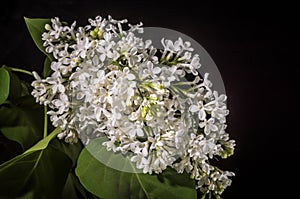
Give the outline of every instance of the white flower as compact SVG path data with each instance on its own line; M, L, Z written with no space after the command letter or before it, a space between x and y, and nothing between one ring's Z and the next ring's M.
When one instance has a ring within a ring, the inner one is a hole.
M104 27L107 25L107 21L106 19L102 19L102 18L101 16L97 16L94 20L90 19L88 19L88 20L91 25L91 26L99 28L101 31L104 31Z
M46 94L47 90L46 86L43 82L43 81L39 75L34 71L32 73L36 80L34 80L31 84L34 88L34 89L31 94L36 98L36 102L44 103L45 102L40 100L42 100L41 97ZM45 98L44 100L46 100Z
M207 160L208 158L206 154L202 152L203 148L203 143L201 146L200 142L204 139L204 137L203 135L199 135L197 136L193 134L192 133L189 148L188 150L189 156L195 160L195 162L202 162Z
M204 128L204 132L206 135L210 134L211 131L217 131L218 129L218 128L215 124L215 119L213 118L209 118L208 120L206 119L202 122L199 123L199 127L202 128Z
M176 41L173 43L173 41L171 40L166 39L165 41L165 38L162 38L161 42L163 46L166 51L170 51L175 53L179 52L182 48L182 39L180 38Z
M101 118L102 114L108 118L112 115L107 111L105 106L103 107L95 107L95 112L94 110L95 118L97 121L101 121Z
M75 50L76 50L76 54L80 57L84 59L85 58L87 54L87 50L88 50L91 44L90 43L88 38L86 37L82 37L84 38L77 38L77 44Z
M160 79L162 80L164 87L169 87L173 81L174 81L178 78L176 77L177 67L175 66L171 66L173 67L163 67L160 75Z
M50 36L52 36L56 39L58 39L59 38L61 33L63 30L63 29L62 25L58 17L54 17L56 18L51 19L52 27L49 32Z
M115 136L110 136L109 138L110 140L106 142L103 143L103 146L107 146L106 147L109 152L111 150L115 152L119 150L115 143L118 141L119 141L117 137Z
M99 52L99 58L101 62L104 62L106 59L107 58L115 60L118 57L119 53L118 55L117 51L113 51L113 47L115 46L115 42L113 41L112 40L112 34L108 32L104 32L103 34L103 38L105 39L100 40L98 46L96 48L97 52Z
M142 76L143 74L142 79L144 79L149 76L154 79L158 78L157 77L157 73L158 75L161 71L161 68L157 66L156 67L152 67L155 65L150 61L148 61L145 63L146 69L144 69L142 74Z
M64 114L63 113L68 111L69 107L69 103L68 96L66 94L62 93L60 94L58 99L54 99L52 102L52 104L55 106L52 108L58 109L58 113L60 114Z
M199 55L197 54L195 55L194 55L192 59L190 64L189 65L189 69L191 70L192 74L196 76L197 75L198 75L197 69L199 69L201 67Z
M62 81L61 78L57 78L50 77L46 78L46 82L51 85L51 91L53 95L57 93L63 93L65 92L65 88L61 81Z
M202 140L199 142L199 146L201 147L203 153L207 155L208 154L210 158L212 158L215 151L216 146L213 139L208 139L210 140L204 139L206 140Z
M175 41L163 38L161 41L164 49L160 51L151 45L151 40L144 41L135 34L143 32L142 23L135 25L128 24L129 30L123 30L128 20L115 20L110 16L106 19L99 16L93 19L88 19L89 24L83 27L76 28L75 22L70 26L65 25L57 18L52 19L50 24L46 25L46 30L42 35L43 44L47 53L51 53L54 58L51 64L52 74L42 79L37 73L33 72L35 79L32 83L33 89L32 94L40 104L47 105L52 109L47 112L54 127L61 127L62 132L57 136L67 142L75 142L79 139L83 144L87 144L92 140L98 137L107 137L107 141L103 143L107 150L124 154L132 154L131 161L145 173L162 173L168 166L176 169L178 173L186 172L197 181L197 187L204 193L212 192L217 195L221 194L224 189L232 183L229 178L234 174L229 172L223 172L210 164L209 160L217 156L224 158L232 155L235 145L234 140L230 140L226 129L226 117L229 113L226 104L226 96L217 92L212 89L212 82L208 79L209 74L205 73L202 80L198 75L198 70L201 66L200 55L194 53L190 42L179 38ZM193 77L191 81L187 80L186 75Z
M46 114L50 115L50 119L52 122L53 126L57 127L61 127L61 129L65 129L67 125L68 124L66 120L67 114L68 113L62 114L64 115L59 115L59 113L57 112L52 111L48 111L48 113ZM60 135L61 139L67 135L63 133L61 134Z
M160 135L158 134L156 134L155 137L148 137L148 141L151 143L150 147L150 151L152 149L157 149L161 148L164 144L163 143L160 139Z
M198 101L197 105L193 104L190 106L189 110L193 113L198 112L198 117L200 121L204 121L206 117L206 109L203 103L203 101Z
M188 173L192 170L193 166L191 164L190 157L188 156L184 156L180 162L179 163L175 163L173 166L177 171L179 173L183 173L185 171L189 172Z
M134 121L136 122L125 122L124 127L126 128L122 129L127 132L128 132L129 137L133 138L137 136L140 137L144 136L144 132L142 128L143 128L143 123L139 121Z
M132 162L136 162L136 165L138 169L143 169L143 173L147 173L152 172L150 169L150 165L151 157L149 156L150 157L145 157L145 156L141 154L136 154L138 155L133 156L131 159Z

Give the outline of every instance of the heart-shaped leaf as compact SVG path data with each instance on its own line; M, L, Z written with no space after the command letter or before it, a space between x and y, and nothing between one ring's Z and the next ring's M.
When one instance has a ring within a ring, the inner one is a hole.
M132 198L139 199L159 199L163 198L182 199L195 199L197 196L194 182L186 173L182 174L178 174L175 170L169 168L158 175L152 175L140 173L138 171L130 173L114 169L107 165L110 161L114 162L119 157L118 163L122 165L114 168L125 168L131 165L131 171L136 170L135 165L130 162L130 158L107 150L102 144L105 138L97 138L89 143L86 148L83 149L78 159L77 166L75 171L81 182L86 189L92 193L102 198L107 199ZM109 162L101 162L104 160ZM105 158L98 158L101 156Z

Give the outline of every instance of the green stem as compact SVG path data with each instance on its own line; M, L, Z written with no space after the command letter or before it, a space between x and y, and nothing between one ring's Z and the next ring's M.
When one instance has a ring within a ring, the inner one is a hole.
M45 138L47 136L48 122L47 110L47 106L44 106L44 130L43 137Z
M195 83L192 82L176 82L178 83L174 83L172 84L176 86L187 85L191 85Z
M180 95L186 96L187 95L187 91L183 90L178 87L176 87L172 85L168 88L170 88L170 90L174 90L172 91L178 94L182 94Z
M204 193L201 198L201 199L205 199L207 194L208 193Z
M12 67L8 67L11 71L23 73L28 75L33 76L32 72L22 69Z
M144 99L144 97L142 93L139 88L138 86L137 89L141 98Z
M150 133L147 128L148 128L148 125L147 127L145 126L143 127L145 134L146 132L147 137L151 136L150 135ZM149 127L149 128L150 128L151 127Z

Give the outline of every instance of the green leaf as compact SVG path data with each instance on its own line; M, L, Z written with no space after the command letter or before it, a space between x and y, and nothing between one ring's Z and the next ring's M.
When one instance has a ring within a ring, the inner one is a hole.
M50 19L38 18L32 18L34 19L24 17L24 19L30 34L34 42L40 51L44 53L49 59L51 62L53 59L52 54L46 53L45 49L43 45L42 34L46 31L45 29L45 25L50 23L51 21Z
M0 165L5 162L9 160L22 153L23 151L21 147L17 142L10 140L7 138L1 133L0 134Z
M79 196L78 196L76 188L73 182L72 173L69 173L69 174L66 181L62 194L62 198L66 198L79 199Z
M9 96L10 86L10 76L8 71L3 67L1 67L0 70L0 104L4 103L8 97Z
M42 74L44 78L49 77L52 72L51 65L51 61L47 56L44 62L43 74L42 72Z
M22 81L21 79L21 89L22 87L21 92L21 96L25 96L30 95L30 91L32 88L30 84L31 83L29 83L25 81Z
M15 104L7 104L0 106L0 130L4 136L11 140L18 142L22 147L23 151L34 145L36 143L42 138L43 134L42 135L43 129L43 107L36 103L32 96L25 96L15 100Z
M89 143L85 149L83 149L78 159L77 166L75 171L81 182L86 189L92 193L102 198L107 199L129 198L142 199L146 198L149 199L163 198L182 199L194 199L197 197L194 180L190 179L188 174L179 174L174 170L169 168L159 175L152 175L140 173L135 173L123 172L112 168L106 165L111 161L115 161L116 157L123 160L117 161L123 166L118 166L115 168L123 168L127 169L128 165L131 165L131 170L134 171L139 172L131 162L128 156L119 155L107 150L102 144L105 139L103 138L98 138ZM109 162L102 163L103 160Z
M25 157L34 152L45 149L48 146L49 142L61 132L61 129L59 128L57 128L46 137L40 141L32 147L26 151L22 154L6 162L1 165L0 166L0 172L1 172L10 166L14 164L13 163L24 157Z
M81 151L83 146L81 142L74 143L70 143L62 142L62 141L58 139L54 139L52 142L52 146L56 149L62 152L68 156L72 161L74 166L76 165L78 157Z
M29 191L20 196L15 199L33 199L34 197L34 191Z
M34 193L34 198L59 198L68 175L70 168L72 164L70 160L66 155L52 147L49 143L61 130L58 128L53 132L24 153L0 165L0 198L6 196L13 198L20 195L28 195L25 193L33 191Z
M37 138L33 138L32 140L32 132L35 130L31 128L33 127L27 126L17 126L13 127L7 127L1 128L1 131L3 135L9 139L18 142L21 146L23 150L24 150L32 146L33 142L37 140Z
M58 126L55 130L46 137L40 141L35 145L23 153L30 153L36 151L45 149L50 141L58 135L61 131L61 130Z
M6 66L3 66L0 70L0 91L1 89L1 85L5 85L1 83L1 82L7 81L6 85L6 89L9 89L8 96L7 96L7 92L0 92L0 97L1 99L1 94L4 95L4 94L8 97L6 97L6 101L14 102L16 100L21 97L28 95L30 95L29 90L32 88L29 83L19 79L19 78L12 70L12 69ZM5 76L6 78L2 77Z
M62 194L62 198L83 199L97 199L99 198L95 196L86 190L79 181L76 175L72 172L70 172Z
M23 89L21 84L21 80L19 79L17 75L10 71L9 70L10 78L10 89L9 98L7 98L11 101L13 101L20 97L21 97L22 93L23 93L22 90Z

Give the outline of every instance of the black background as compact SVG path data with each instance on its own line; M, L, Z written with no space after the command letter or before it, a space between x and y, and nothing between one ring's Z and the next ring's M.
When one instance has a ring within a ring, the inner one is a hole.
M187 1L127 1L123 0L113 1L59 1L55 0L25 1L6 1L5 6L1 6L0 21L0 64L41 72L44 57L32 41L25 25L23 17L36 18L49 18L57 16L62 20L70 22L76 20L79 25L85 25L88 18L93 18L98 15L105 17L109 15L117 19L127 18L131 24L142 22L146 26L164 27L179 31L193 38L203 46L215 62L222 76L225 85L230 113L228 117L228 131L237 144L235 155L221 163L223 168L234 171L236 175L231 186L223 194L224 199L263 198L290 198L297 195L297 190L299 167L297 168L299 149L299 125L295 119L299 119L297 94L299 90L298 84L299 50L299 5L285 1L271 2L245 1L237 2Z

